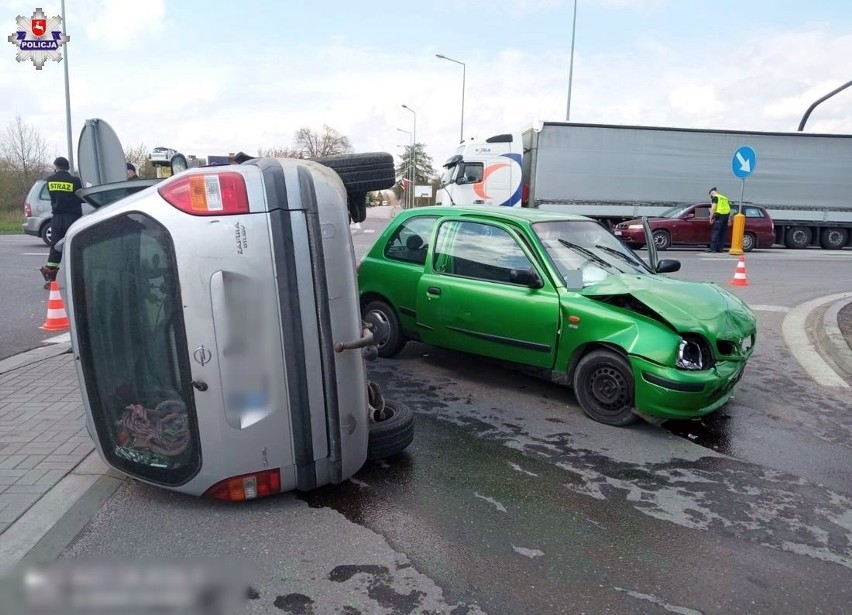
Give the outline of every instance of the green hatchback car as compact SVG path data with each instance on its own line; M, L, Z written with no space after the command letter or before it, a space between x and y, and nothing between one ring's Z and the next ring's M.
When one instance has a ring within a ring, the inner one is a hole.
M715 284L676 280L662 274L679 270L680 262L668 259L658 262L651 240L650 266L599 224L585 217L530 209L430 207L405 211L393 219L358 267L363 319L372 324L380 357L397 355L409 339L542 370L560 382L571 384L581 408L595 421L620 426L631 424L639 416L676 419L699 417L718 409L729 400L755 345L756 317L742 300Z

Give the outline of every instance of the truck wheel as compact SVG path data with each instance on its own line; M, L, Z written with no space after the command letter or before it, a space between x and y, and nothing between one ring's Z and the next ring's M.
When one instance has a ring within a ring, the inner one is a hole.
M50 221L44 223L40 231L40 235L43 241L48 247L52 247L52 225Z
M632 371L629 364L625 358L611 350L595 350L582 357L574 373L573 384L575 395L584 412L595 421L614 426L625 426L635 422L638 417L633 413L634 393L634 385Z
M398 318L394 309L384 301L376 300L368 303L363 310L363 319L373 325L373 332L375 343L379 356L385 358L391 357L399 353L407 343Z
M757 245L757 241L756 236L752 233L746 233L743 235L742 248L744 252L751 252Z
M806 248L810 245L812 238L812 233L810 228L803 226L792 226L787 230L785 238L785 247L792 249L802 249Z
M409 407L399 402L384 400L384 415L382 420L370 423L369 428L367 456L367 460L377 460L393 456L402 452L413 441L414 433L414 415Z
M391 188L396 182L396 175L393 157L390 153L379 152L373 153L345 154L316 158L315 161L334 170L340 177L349 195L366 194L367 192Z
M823 249L829 249L834 250L841 249L846 245L848 238L848 233L847 229L841 228L825 228L821 230L820 240L820 244Z
M655 230L652 234L653 239L657 250L664 251L668 249L671 245L671 236L667 231L663 230Z

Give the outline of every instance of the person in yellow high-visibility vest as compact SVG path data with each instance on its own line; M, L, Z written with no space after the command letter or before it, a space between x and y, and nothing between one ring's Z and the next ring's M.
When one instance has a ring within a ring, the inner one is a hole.
M725 232L727 228L731 209L729 199L724 195L718 192L716 187L712 187L709 192L712 204L711 205L709 221L712 225L711 242L708 252L722 252Z

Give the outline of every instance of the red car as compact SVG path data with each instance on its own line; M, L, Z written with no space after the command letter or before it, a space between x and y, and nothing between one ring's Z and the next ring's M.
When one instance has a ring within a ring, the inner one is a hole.
M677 206L664 212L659 216L648 220L657 250L665 250L674 245L694 245L709 246L711 238L710 203L698 204ZM748 252L756 248L770 248L775 240L774 224L765 207L744 203L742 209L746 219L742 250ZM614 234L630 247L635 249L646 245L641 219L634 219L616 225L613 230ZM730 246L733 216L738 210L732 203L732 211L725 241Z

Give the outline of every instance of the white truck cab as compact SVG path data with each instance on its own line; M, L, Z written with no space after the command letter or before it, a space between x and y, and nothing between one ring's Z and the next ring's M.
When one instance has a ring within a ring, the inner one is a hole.
M520 207L524 196L522 173L523 142L521 134L499 134L484 140L471 140L461 144L454 155L444 163L440 184L436 199L436 205L474 205Z

